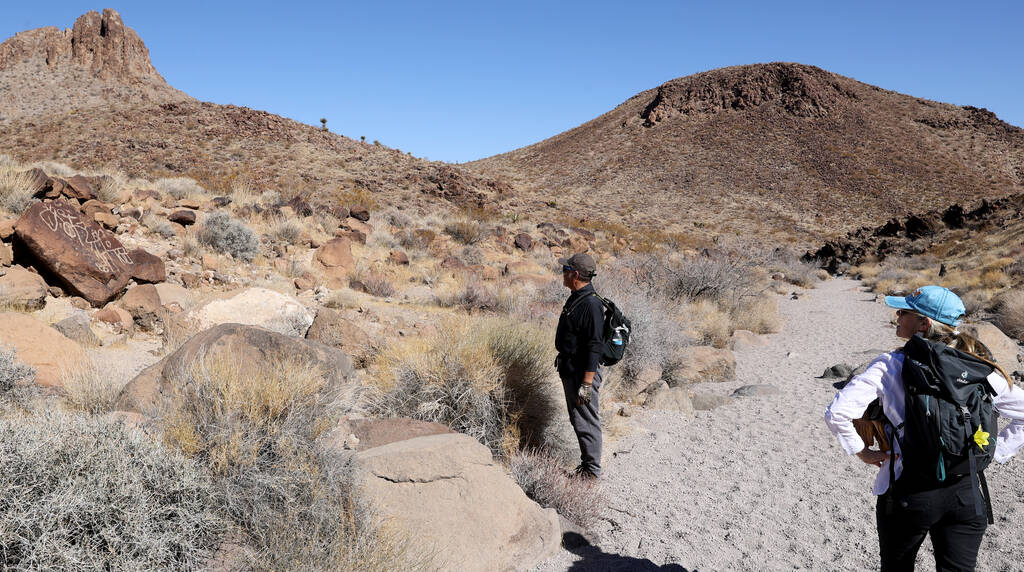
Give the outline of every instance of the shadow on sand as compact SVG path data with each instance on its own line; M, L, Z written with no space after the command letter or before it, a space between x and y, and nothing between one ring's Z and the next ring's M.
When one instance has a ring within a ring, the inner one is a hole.
M563 545L565 549L582 558L567 569L572 572L624 572L628 571L649 572L695 572L676 564L658 565L649 560L629 557L604 552L599 548L590 544L586 538L576 532L566 532L563 536Z

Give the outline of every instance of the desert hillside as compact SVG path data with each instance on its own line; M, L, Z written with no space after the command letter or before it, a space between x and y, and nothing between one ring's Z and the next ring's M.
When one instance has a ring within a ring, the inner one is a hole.
M563 210L569 205L583 216L603 216L635 226L713 233L732 232L806 242L809 238L830 236L868 224L880 224L892 216L943 208L951 203L1024 191L1024 130L1000 121L991 111L924 100L875 87L815 67L792 63L771 63L723 68L676 79L634 96L611 111L576 128L530 146L469 164L484 175L509 177L524 196L554 201Z
M374 203L407 205L479 207L509 189L498 181L479 178L456 166L418 159L391 148L352 139L274 115L242 107L199 102L169 86L151 64L147 48L137 34L126 26L117 12L109 9L80 16L72 29L42 28L20 33L0 44L0 152L23 162L55 159L95 171L120 171L134 177L189 176L203 183L207 189L224 194L240 185L278 192L289 198L298 193L324 203L355 193L372 195Z

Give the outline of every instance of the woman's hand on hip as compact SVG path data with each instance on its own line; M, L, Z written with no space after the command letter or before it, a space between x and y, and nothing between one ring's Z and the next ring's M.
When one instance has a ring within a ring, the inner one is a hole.
M881 451L865 448L856 454L863 462L870 465L881 466L885 460L889 458L889 451Z

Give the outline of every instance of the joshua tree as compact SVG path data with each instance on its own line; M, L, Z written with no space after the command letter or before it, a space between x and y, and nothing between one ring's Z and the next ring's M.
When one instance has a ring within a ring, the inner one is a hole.
M323 131L327 131L327 126L326 128L327 120L326 118L321 118L320 121L322 125L321 130Z
M365 142L366 138L366 137L367 136L364 135L360 136L361 141L364 142Z

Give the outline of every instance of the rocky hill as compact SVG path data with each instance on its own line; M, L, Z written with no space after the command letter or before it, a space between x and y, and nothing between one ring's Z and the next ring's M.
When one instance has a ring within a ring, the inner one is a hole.
M479 177L452 165L421 160L385 146L361 142L268 113L247 108L200 102L170 87L151 64L146 46L113 9L81 15L72 29L42 28L20 33L0 44L0 151L23 163L41 160L59 160L84 169L118 171L137 177L192 176L211 191L225 193L240 182L262 190L275 190L287 197L299 193L325 199L347 192L368 192L378 204L433 205L441 198L461 206L481 206L508 189L503 183Z
M875 87L809 65L773 63L723 68L677 79L639 94L592 121L534 145L468 164L485 175L510 177L530 198L554 198L557 205L570 205L580 216L602 216L640 227L714 233L735 232L802 242L814 237L826 237L864 225L879 224L893 216L942 208L953 202L988 198L1024 191L1024 130L1001 121L988 110L929 101Z

